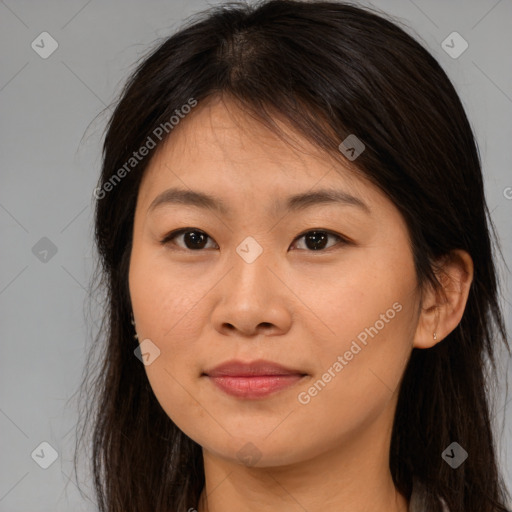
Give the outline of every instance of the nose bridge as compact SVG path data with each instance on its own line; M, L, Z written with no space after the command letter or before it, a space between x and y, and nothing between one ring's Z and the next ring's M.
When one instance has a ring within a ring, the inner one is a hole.
M269 263L269 258L271 250L268 246L264 248L263 243L258 242L254 237L249 235L242 240L236 248L232 259L234 268L233 270L240 289L245 289L249 288L253 294L260 290L270 291L269 286L271 279L271 273L267 267Z
M263 328L269 333L278 333L286 332L291 326L291 315L283 296L283 284L273 274L270 268L276 266L272 264L272 249L257 241L255 237L247 236L236 247L227 264L230 270L221 284L219 291L219 300L216 305L212 318L217 330L226 333L230 332L227 328L236 330L245 335L253 335Z

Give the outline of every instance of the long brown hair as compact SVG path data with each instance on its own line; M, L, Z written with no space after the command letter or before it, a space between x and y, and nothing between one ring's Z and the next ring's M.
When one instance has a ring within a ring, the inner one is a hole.
M325 152L343 158L337 146L351 133L365 143L365 151L351 164L389 196L407 221L419 284L437 284L433 261L455 249L467 250L474 262L474 278L462 321L444 341L427 350L413 349L401 383L390 449L390 468L397 490L410 497L413 476L426 485L428 510L440 510L436 496L442 496L452 512L505 512L508 495L498 469L490 400L496 390L495 352L501 342L510 352L499 302L493 240L497 240L484 197L481 168L476 142L460 100L446 73L426 49L383 13L345 3L272 0L255 4L227 3L200 13L177 32L162 41L145 56L124 87L109 122L104 141L102 171L95 194L95 237L99 258L90 289L96 299L104 291L104 317L90 353L81 390L85 399L82 432L76 451L92 426L91 462L100 512L184 512L196 506L205 481L201 447L176 427L156 400L142 364L134 354L137 345L130 320L131 306L127 282L135 207L140 181L152 155L126 166L133 154L151 138L157 147L173 134L170 127L160 139L154 135L185 104L222 93L279 134L273 119L278 115ZM455 440L470 454L465 463L453 470L440 455Z

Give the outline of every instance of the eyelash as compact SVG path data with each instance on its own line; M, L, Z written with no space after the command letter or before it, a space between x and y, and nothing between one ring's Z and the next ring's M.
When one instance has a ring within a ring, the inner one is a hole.
M337 238L340 241L329 248L316 250L300 249L298 250L304 250L311 253L320 252L327 252L337 245L348 245L353 242L349 239L329 230L319 229L310 229L295 237L294 242L311 233L318 233L325 234L329 236ZM206 235L209 240L214 240L203 231L196 228L188 227L190 228L182 228L168 233L160 242L161 245L168 246L173 239L188 232L192 232ZM190 252L202 252L206 249L198 249L194 250L178 246L179 249Z

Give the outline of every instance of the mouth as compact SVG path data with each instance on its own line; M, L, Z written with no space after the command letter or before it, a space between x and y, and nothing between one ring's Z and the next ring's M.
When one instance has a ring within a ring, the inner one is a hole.
M285 367L276 363L261 360L248 363L237 361L229 361L203 373L202 376L207 377L218 389L231 396L246 399L261 399L277 393L294 385L309 375L300 370Z

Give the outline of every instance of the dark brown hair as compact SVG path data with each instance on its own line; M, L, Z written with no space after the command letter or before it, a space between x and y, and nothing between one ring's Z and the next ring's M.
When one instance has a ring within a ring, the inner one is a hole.
M133 337L128 279L135 206L140 182L151 156L141 160L130 172L118 173L138 149L179 109L193 98L199 102L220 94L278 133L274 121L278 116L328 154L345 160L337 146L351 133L365 143L365 150L350 166L377 185L399 209L408 226L419 285L437 284L435 261L455 249L467 250L474 262L474 278L462 321L447 338L430 349L413 349L401 383L390 449L390 469L398 491L410 497L413 476L425 484L427 495L426 511L441 511L437 496L443 497L452 512L505 512L508 495L498 469L490 400L496 392L495 352L500 342L509 349L498 297L498 287L492 240L497 240L484 197L480 159L472 130L458 95L443 69L424 47L383 13L346 3L273 0L253 4L227 3L202 12L176 33L162 41L141 62L124 87L107 127L103 150L103 165L96 196L95 236L99 257L90 292L97 298L96 285L105 292L104 318L87 362L88 369L81 388L87 402L81 441L91 425L94 483L101 512L184 512L197 505L204 482L202 448L176 427L158 403L149 384L143 365L133 354L138 343ZM454 470L441 457L442 451L455 440L470 454L466 461ZM95 366L91 357L95 348L100 356Z

